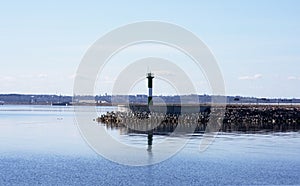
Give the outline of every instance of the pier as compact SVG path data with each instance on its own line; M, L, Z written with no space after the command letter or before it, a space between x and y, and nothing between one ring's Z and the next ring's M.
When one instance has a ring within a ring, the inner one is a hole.
M218 112L214 111L213 113L215 121L220 123L220 131L227 132L232 132L236 131L245 132L270 131L278 132L293 131L300 131L300 106L292 105L227 105L225 109L225 115L218 115ZM199 107L199 112L195 113L176 113L178 112L170 113L151 112L139 110L124 112L109 112L97 118L97 122L106 124L109 127L125 127L132 132L140 132L152 130L154 133L167 132L173 132L175 128L179 125L183 127L188 127L193 124L196 124L195 132L201 132L205 131L208 122L212 119L211 106L204 105ZM214 106L213 110L218 110L218 106Z

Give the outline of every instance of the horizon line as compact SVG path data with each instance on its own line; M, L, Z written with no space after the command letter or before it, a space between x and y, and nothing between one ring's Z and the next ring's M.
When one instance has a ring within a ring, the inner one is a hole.
M66 94L48 93L0 93L0 96L7 95L14 95L33 96L63 96L67 97L84 96L89 96L93 97L100 96L135 96L139 95L148 96L147 94L123 94L113 95L109 94L105 95L97 94L99 95L72 95ZM220 96L229 97L244 98L248 98L267 99L300 99L300 97L276 97L258 96L252 96L234 95L215 95L203 93L204 94L190 94L172 95L155 95L152 97L166 97L185 96Z

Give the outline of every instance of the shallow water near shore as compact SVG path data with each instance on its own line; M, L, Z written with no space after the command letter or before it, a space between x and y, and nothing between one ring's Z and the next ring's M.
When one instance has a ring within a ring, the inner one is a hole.
M0 109L0 185L34 185L38 184L49 185L95 185L214 185L275 185L300 184L300 136L300 132L274 133L248 134L242 133L219 133L213 144L204 152L199 152L199 145L203 134L191 134L184 136L178 136L178 138L190 138L188 144L178 153L168 160L150 166L136 167L121 165L108 160L93 152L81 137L74 120L73 107L33 106L25 106L2 105ZM147 149L147 136L143 134L129 134L118 129L107 129L108 133L123 143ZM101 113L114 110L114 107L97 107L97 111ZM154 135L153 143L164 140L164 136Z

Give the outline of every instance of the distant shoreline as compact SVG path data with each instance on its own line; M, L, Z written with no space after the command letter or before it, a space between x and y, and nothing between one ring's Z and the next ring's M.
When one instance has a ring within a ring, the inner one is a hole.
M110 106L115 105L128 104L128 102L132 104L147 104L148 100L148 95L116 95L112 96L107 94L103 95L89 96L91 95L79 96L47 95L16 94L0 94L0 104L13 105L11 104L20 105L50 105L53 103L57 104L62 103L69 103L73 105L87 105ZM225 102L230 105L242 104L259 105L263 104L268 105L295 105L300 104L300 99L296 98L289 99L285 98L260 98L252 97L230 96L223 96L199 95L195 95L159 96L153 96L154 103L156 103L156 98L160 103L167 104L175 104L179 105L183 102L185 103L192 104L196 101L197 104L210 104L215 97L218 101L218 97Z
M201 103L199 104L166 104L168 105L162 104L155 104L154 106L162 107L167 106L176 106L181 107L197 106L201 107L201 106L205 107L209 106L209 107L213 106L217 107L220 106L224 107L249 108L264 108L268 107L277 108L300 108L300 103L285 103L275 104L277 103L269 104L264 104L246 103L240 104L242 103L228 104L224 104L220 103L220 104ZM68 105L53 105L50 103L37 103L33 104L25 103L8 103L0 104L0 106L3 105L23 105L32 106L39 105L58 106L56 107L63 106L67 107L74 106L115 106L113 107L121 106L126 107L127 103L114 104L108 103L72 103L72 102ZM147 104L141 103L131 103L128 105L133 106L147 106Z

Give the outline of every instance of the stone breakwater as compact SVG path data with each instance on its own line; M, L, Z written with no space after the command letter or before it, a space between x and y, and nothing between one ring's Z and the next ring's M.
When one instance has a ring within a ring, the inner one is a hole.
M174 114L153 113L149 114L149 112L109 112L97 118L97 122L105 123L109 127L125 127L130 131L147 131L151 130L155 132L173 132L177 126L186 127L190 127L195 126L195 132L200 132L205 131L207 125L210 120L219 125L220 131L226 132L237 131L247 132L248 131L274 131L278 132L293 131L300 131L300 106L292 105L228 105L226 106L215 106L214 108L207 106L207 108L198 113ZM222 110L222 107L225 112L218 112L218 110Z

